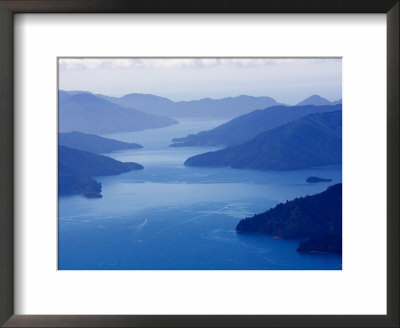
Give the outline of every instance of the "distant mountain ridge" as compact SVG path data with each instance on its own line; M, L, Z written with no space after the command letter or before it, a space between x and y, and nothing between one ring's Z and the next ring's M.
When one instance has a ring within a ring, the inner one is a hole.
M309 97L298 103L296 106L302 106L309 105L320 106L324 106L333 105L342 104L342 100L337 100L332 102L318 95L313 95Z
M298 118L314 113L320 113L341 110L341 104L333 106L315 106L311 105L303 106L294 106L290 107L284 106L275 106L261 110L257 110L252 112L235 118L228 122L208 131L202 131L194 135L190 135L180 138L174 138L171 147L204 146L215 146L230 147L241 144L248 141L260 133L264 132L283 125Z
M59 145L63 145L72 148L97 154L108 153L118 150L129 149L135 149L144 148L140 145L135 143L130 143L122 142L117 140L101 137L96 135L73 131L74 132L59 133L59 137L58 141Z
M256 109L264 108L278 105L282 105L274 99L270 97L256 97L244 95L219 99L204 98L199 100L185 101L173 101L167 98L157 96L150 94L133 93L120 97L111 97L103 95L96 95L123 107L129 107L136 108L144 112L149 113L177 118L201 117L212 118L232 118L249 112Z
M59 91L59 132L69 132L76 131L94 134L104 134L118 132L124 132L137 131L145 129L158 128L167 126L179 123L175 120L168 117L155 115L142 112L136 109L122 107L89 93L72 92L72 94L64 91Z
M132 93L119 97L108 96L103 94L96 94L86 91L63 91L73 95L84 93L89 94L106 100L110 102L126 108L133 108L146 113L177 118L233 118L250 112L254 110L267 108L280 105L283 106L289 106L281 103L270 97L264 96L257 96L241 95L216 99L208 98L186 101L174 101L167 98L152 94ZM294 106L302 106L309 105L320 106L341 104L343 100L330 101L318 95L313 95L300 102Z
M188 158L184 164L188 166L219 166L237 168L265 170L295 170L334 164L340 164L342 161L342 111L334 111L307 115L277 128L261 133L246 143L216 151L201 154Z

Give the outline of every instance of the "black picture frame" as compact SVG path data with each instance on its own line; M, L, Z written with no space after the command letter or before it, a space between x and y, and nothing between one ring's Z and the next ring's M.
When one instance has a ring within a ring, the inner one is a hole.
M209 327L399 327L399 152L400 148L399 121L399 0L205 0L199 1L175 0L0 0L0 148L2 152L0 158L0 322L4 327L196 327L204 326ZM13 18L15 13L384 13L387 17L387 315L287 315L242 315L234 316L218 315L208 316L196 315L192 316L184 315L116 315L14 315L13 280L14 275L13 262L14 169L13 156L14 152L13 137Z

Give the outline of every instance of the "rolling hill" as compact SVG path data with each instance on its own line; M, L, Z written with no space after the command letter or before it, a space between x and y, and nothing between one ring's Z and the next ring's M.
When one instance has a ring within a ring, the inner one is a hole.
M163 127L179 123L175 120L168 117L148 114L132 108L125 108L93 95L89 93L74 93L70 94L64 91L59 91L59 132L69 132L76 131L97 134L104 134L118 132L124 132Z
M135 143L130 143L122 142L117 140L101 137L96 135L90 134L74 131L75 132L59 133L58 141L59 145L63 145L68 147L97 154L108 153L118 150L129 149L135 149L144 148L140 145Z
M227 148L217 151L205 153L191 157L185 161L184 165L191 166L219 166L237 168L265 170L294 170L333 164L340 164L342 160L342 111L335 111L308 115L279 127L259 134L248 142L237 146Z
M209 146L230 147L241 144L251 139L262 132L270 130L307 115L315 113L320 113L341 110L341 104L333 106L315 106L311 105L305 106L295 106L291 107L277 106L261 110L257 110L247 114L238 117L209 131L202 131L194 135L193 134L182 138L174 138L171 147L204 146Z

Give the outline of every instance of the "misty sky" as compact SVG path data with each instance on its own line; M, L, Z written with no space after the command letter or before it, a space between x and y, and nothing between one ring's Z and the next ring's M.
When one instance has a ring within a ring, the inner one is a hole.
M312 94L317 94L332 101L340 99L342 90L342 76L341 59L246 59L238 58L202 59L198 58L184 59L173 58L155 59L121 58L92 58L90 59L59 59L59 88L63 90L81 90L113 96L120 96L130 93L148 93L169 98L174 101L199 99L208 97L213 98L233 97L244 94L254 96L268 96L286 104L295 104Z

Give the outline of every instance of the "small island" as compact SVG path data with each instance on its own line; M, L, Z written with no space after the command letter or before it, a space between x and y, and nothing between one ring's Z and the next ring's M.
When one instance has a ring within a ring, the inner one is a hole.
M311 183L328 182L332 182L332 179L326 179L313 176L309 177L306 180L307 183Z

